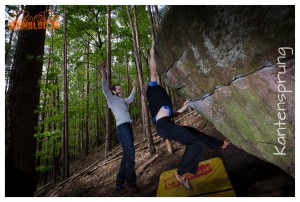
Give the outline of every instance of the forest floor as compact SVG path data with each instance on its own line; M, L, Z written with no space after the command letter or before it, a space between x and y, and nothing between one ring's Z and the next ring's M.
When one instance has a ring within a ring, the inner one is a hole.
M156 152L154 156L150 156L147 150L147 142L143 134L141 124L134 127L136 158L136 163L137 185L141 188L141 193L131 193L125 190L115 191L115 181L122 155L122 149L118 144L109 155L104 156L104 145L90 151L89 156L82 158L71 163L70 168L70 173L71 177L67 180L38 187L35 196L91 197L152 197L156 196L160 174L167 170L175 169L182 156L185 147L179 143L173 142L175 152L172 156L167 153L165 141L156 135L153 136ZM251 155L231 144L226 150L204 148L202 155L202 160L218 157L222 159L232 184L237 196L295 196L295 180L279 168L256 157ZM218 131L197 112L186 112L177 118L179 124L191 126L200 130L211 136L220 139L226 138ZM156 131L153 127L151 131Z

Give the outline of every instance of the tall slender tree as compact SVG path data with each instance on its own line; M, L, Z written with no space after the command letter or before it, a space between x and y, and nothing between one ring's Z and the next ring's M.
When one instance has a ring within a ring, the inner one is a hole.
M130 13L129 6L126 6L126 9L130 24L131 31L132 35L132 41L134 48L134 52L136 64L138 72L139 83L141 94L142 113L142 117L144 129L148 142L148 150L151 155L155 152L152 136L150 127L149 116L147 107L145 94L143 86L143 77L142 66L139 47L139 39L138 26L136 12L136 8L134 5L134 16L135 26L133 25Z
M97 112L96 117L96 141L95 139L96 143L96 146L99 147L100 145L100 125L101 115L102 109L100 109L100 106L99 101L100 97L99 94L97 94L95 100L96 108L99 109L99 115ZM99 72L97 71L95 72L96 76L96 89L99 89ZM95 65L97 66L97 62Z
M53 136L52 139L52 173L53 181L56 181L58 173L57 170L58 170L58 166L56 158L56 136ZM52 106L55 108L56 106L56 90L53 90L52 95ZM55 131L57 130L57 126L56 122L53 122L53 131ZM55 112L52 112L53 117L55 113ZM55 109L54 108L53 111L55 111ZM55 82L54 80L53 84Z
M68 86L67 65L67 9L65 4L64 9L64 21L63 42L63 81L64 89L63 96L64 94L63 101L63 121L62 136L63 134L62 143L62 160L63 164L62 168L63 174L63 179L65 179L69 178L69 147L68 126Z
M13 64L8 92L8 101L6 107L6 113L5 152L5 192L6 196L32 196L36 188L35 173L35 163L36 141L34 135L36 132L35 127L38 123L38 114L33 112L36 110L39 103L40 95L40 90L38 82L41 78L43 61L45 37L45 30L27 30L25 29L20 31ZM45 5L41 6L33 5L35 6L26 6L25 10L33 17L46 10L47 10Z
M89 58L90 50L90 43L91 42L87 41L87 60L86 77L86 107L85 124L85 156L87 156L89 152L89 100L90 82L90 72L89 74L90 70L89 63L90 63Z
M107 84L110 89L111 87L111 39L111 24L110 26L111 20L111 8L108 4L107 9L107 34L106 38L107 46L107 57L106 61L107 65ZM106 118L106 129L105 148L105 152L106 154L110 152L112 148L112 114L111 110L108 106L108 104L107 103Z
M152 41L155 42L156 38L155 26L154 23L152 14L151 7L150 5L147 5L148 15L150 23L151 30L152 36Z
M156 28L158 28L155 30L158 30L159 25L160 21L160 19L158 7L157 5L154 5L155 11L156 16L155 14L156 18L155 16L156 21L155 19Z
M42 127L40 133L40 134L43 134L45 131L46 124L44 124L44 121L46 116L46 112L47 96L46 89L45 91L43 94L43 98L42 103L43 101L42 107L41 118L41 122L40 120ZM48 60L46 68L45 83L45 88L46 88L48 83L48 79L50 68L51 62L51 57L52 47L50 47L49 50ZM37 152L41 152L42 148L43 141L44 137L41 135L41 137L38 137L37 140ZM36 161L36 167L39 167L41 162L41 157L42 156L38 155ZM38 174L37 177L37 181L39 181L40 174Z

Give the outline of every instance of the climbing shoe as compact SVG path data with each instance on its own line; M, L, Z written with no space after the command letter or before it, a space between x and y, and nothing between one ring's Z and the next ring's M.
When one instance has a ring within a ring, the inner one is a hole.
M125 188L124 186L116 183L115 186L115 190L118 191L119 191Z
M178 174L178 172L175 173L175 178L180 182L183 187L191 191L193 190L193 189L189 181L189 178L191 178L192 174L188 173L181 175Z
M123 185L124 185L124 181L122 180L117 179L115 185L115 190L118 191L119 191L125 188Z
M126 188L127 188L128 191L135 193L140 193L141 192L139 188L138 188L136 184L130 184L126 183L122 185Z

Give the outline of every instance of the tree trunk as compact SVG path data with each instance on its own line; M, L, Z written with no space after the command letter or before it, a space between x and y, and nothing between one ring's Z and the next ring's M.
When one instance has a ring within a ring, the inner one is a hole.
M96 114L96 141L95 139L96 143L96 147L99 147L100 145L100 115Z
M57 176L61 174L61 165L60 161L62 153L62 149L60 147L59 152L59 153L60 154L56 155L55 161L56 165L56 170ZM60 107L60 91L58 87L56 90L56 103L57 113L59 114L61 110ZM58 76L56 76L55 83L55 85L58 85ZM56 126L57 128L61 128L61 126L58 122ZM56 140L59 138L54 139Z
M136 15L136 8L134 5L134 19L136 23L135 24L135 29L134 29L130 14L129 8L130 7L126 6L127 14L129 19L134 47L134 53L136 60L139 81L141 94L142 115L142 119L144 124L144 129L148 142L148 150L151 155L153 155L155 151L152 136L150 127L149 116L146 102L145 93L143 89L143 79L142 66L140 58L139 45L139 40L138 27Z
M67 35L67 25L66 6L64 6L64 21L63 42L63 79L64 91L63 96L64 94L63 101L63 121L62 132L63 136L62 141L62 162L63 179L65 179L69 178L69 151L68 130L68 88L67 67Z
M57 177L58 172L57 174L56 170L57 172L56 156L56 146L55 148L56 142L56 136L52 136L52 167L53 165L52 172L52 177L53 181L56 181ZM56 107L56 102L55 93L55 89L52 93L52 103L54 110ZM55 121L53 124L53 131L56 131L57 128L56 123ZM56 115L55 114L53 111L52 116ZM55 83L54 84L55 86Z
M158 6L157 5L153 6L155 7L156 21L155 20L156 24L155 22L156 26L157 30L156 28L157 31L159 26L160 20L158 9Z
M35 164L36 142L34 135L37 131L35 129L38 123L38 114L34 112L39 104L40 94L40 90L38 82L40 80L42 72L42 62L40 59L44 54L45 30L21 30L19 35L12 71L8 93L8 101L6 106L6 110L5 149L5 196L32 196L36 188L35 175ZM24 10L28 11L30 16L38 15L41 12L46 10L46 5L41 6L26 6Z
M134 19L134 25L133 23L134 28L133 28L135 32L135 47L136 45L135 49L136 47L135 51L136 51L138 56L138 60L136 61L138 64L142 64L141 62L140 47L140 42L139 38L138 25L136 14L136 6L133 7ZM137 64L137 69L139 68Z
M56 134L52 136L52 180L55 181L56 181L57 177L57 173L56 156L56 146L55 148L56 140ZM52 93L52 107L51 116L55 116L55 111L57 114L59 110L55 110L57 109L56 99L56 90L53 90ZM53 29L51 32L51 52L48 52L53 56L54 54L54 50L53 52L54 46L54 41L53 39L54 33ZM57 129L57 125L56 122L53 122L53 131L57 132L56 131ZM53 79L53 84L54 86L57 85L57 75L54 81ZM51 63L54 68L54 61L52 58ZM59 95L59 94L57 95L58 97ZM51 58L50 56L49 58Z
M85 123L84 119L84 117L81 122L81 134L80 132L81 136L81 150L84 149L84 128L85 130L84 121Z
M89 90L90 86L89 79L89 49L90 49L89 45L89 41L88 40L87 49L87 62L86 79L86 83L87 81L86 88L86 108L85 113L86 111L85 122L85 153L84 151L86 157L87 156L89 152L89 132L88 128L89 122Z
M111 10L109 4L107 7L107 62L106 60L107 66L107 84L110 89L111 89L111 45L110 41L111 33L110 26ZM108 104L107 103L106 118L106 130L105 149L105 154L107 154L111 151L112 147L112 114L111 110L108 106Z
M45 165L47 167L48 167L49 161L47 156L49 155L49 147L48 149L49 143L49 137L46 138L48 143L47 143L45 148L46 152ZM48 181L48 177L49 171L47 170L44 172L43 185L46 185Z
M130 82L129 67L129 60L127 55L125 60L126 62L126 75L127 89L127 96L131 95L130 94ZM128 110L131 115L131 111L132 105L129 105Z
M96 113L96 147L99 147L100 145L100 123L101 113L102 109L100 109L99 100L100 98L98 94L97 95L95 101L97 109L98 109L99 113ZM99 79L98 71L94 72L96 73L96 89L99 89L99 82L98 77Z
M46 127L44 123L45 118L46 114L45 110L47 102L47 95L46 90L47 92L46 88L45 91L43 95L44 96L43 101L41 117L42 130L41 128L40 134L44 133L45 131L45 127ZM45 86L47 86L48 82L48 77L50 69L51 63L51 55L53 47L53 45L52 45L49 50L48 60L47 65L45 79ZM39 137L37 143L37 151L40 152L42 148L43 142L45 140L44 137ZM38 156L36 162L36 167L38 167L40 166L41 156ZM37 174L37 178L39 178L39 174ZM52 37L52 41L53 43L53 39ZM39 181L38 179L37 181Z
M150 19L150 24L152 37L153 43L154 43L156 39L156 35L154 25L152 13L151 8L149 5L147 6L149 21Z
M84 113L86 112L81 112L82 118L80 119L79 128L80 131L78 135L79 135L78 142L79 140L79 144L80 150L82 152L85 152L81 150L84 149L84 144L85 146L84 139L85 123L85 117L84 119L85 114ZM84 99L85 89L84 82L81 87L82 87L81 100L82 100L81 105L82 110L84 107Z

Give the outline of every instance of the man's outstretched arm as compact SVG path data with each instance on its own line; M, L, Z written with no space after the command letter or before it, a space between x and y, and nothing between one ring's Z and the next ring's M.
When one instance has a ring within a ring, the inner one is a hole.
M101 70L102 78L102 89L108 100L112 95L112 94L108 87L107 82L106 70L105 69L106 65L104 61L102 62L101 63L99 67L100 72Z
M102 61L98 67L100 72L101 72L102 77L102 81L106 81L107 79L105 67L106 67L105 61Z
M124 99L127 104L131 103L132 102L133 102L134 97L136 93L137 84L135 79L134 81L133 79L133 88L131 93L129 97Z

